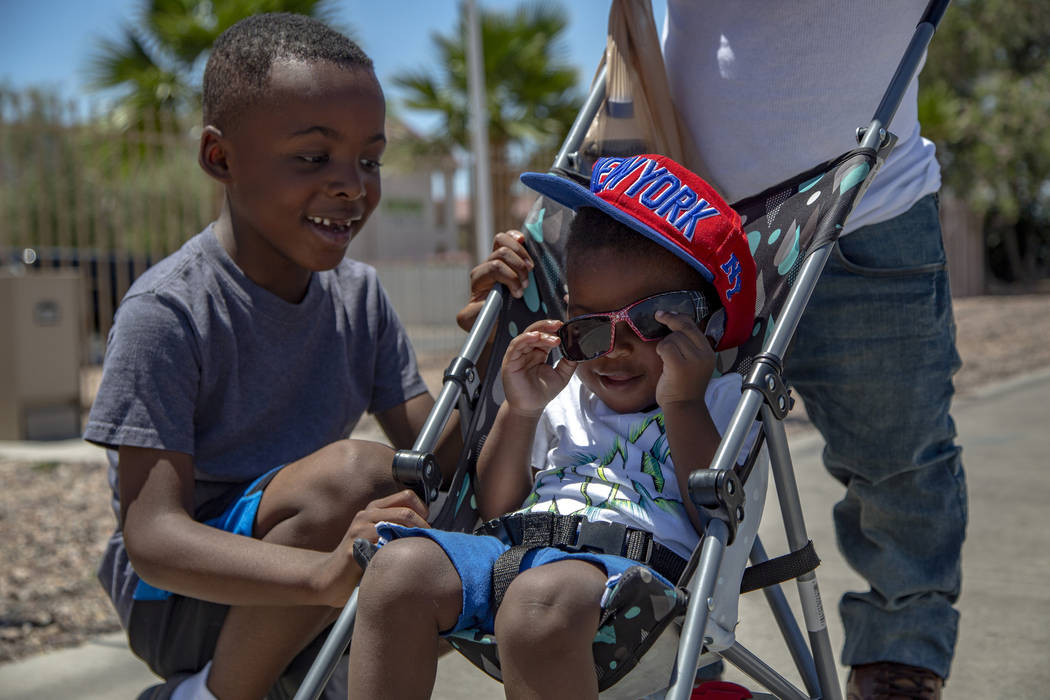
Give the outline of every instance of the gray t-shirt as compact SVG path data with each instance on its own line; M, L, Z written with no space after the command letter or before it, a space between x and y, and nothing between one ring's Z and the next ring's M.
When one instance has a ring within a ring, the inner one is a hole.
M127 445L177 451L194 456L199 505L235 483L243 483L348 435L364 411L379 413L426 391L409 340L371 266L347 258L334 270L313 274L304 300L291 304L250 281L223 249L210 226L136 280L119 307L107 347L102 380L84 435L86 440L108 447Z

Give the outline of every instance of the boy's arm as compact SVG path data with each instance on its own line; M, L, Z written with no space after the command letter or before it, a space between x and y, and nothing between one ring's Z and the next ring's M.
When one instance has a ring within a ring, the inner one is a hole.
M657 402L663 410L668 440L680 493L691 523L699 534L703 531L698 511L689 497L688 478L691 471L709 467L721 438L708 409L705 398L714 367L715 355L711 344L698 326L688 316L658 311L657 319L673 331L657 344L657 351L663 362L663 369L656 391Z
M554 334L562 323L556 320L542 320L532 324L510 342L502 363L502 380L506 399L499 411L478 460L476 491L479 512L484 519L490 519L520 507L532 484L530 458L537 425L546 406L566 385L578 364L563 358L553 367L545 363L547 356L560 340Z
M525 499L532 485L532 475L530 467L531 450L539 417L517 412L504 403L499 410L478 459L476 470L475 492L479 513L483 520L490 520L519 507Z
M671 403L663 408L665 423L670 451L673 458L675 475L681 496L690 520L697 532L702 534L703 530L698 511L689 496L688 485L688 477L692 471L709 467L719 444L721 437L702 398L699 402L693 401Z
M137 573L151 585L192 597L232 605L343 605L362 574L353 559L350 546L356 536L375 539L374 520L403 517L404 508L368 509L355 518L342 544L330 553L279 545L226 532L192 520L194 475L192 456L184 453L122 446L119 451L119 479L122 527L126 550ZM426 522L421 518L406 525Z

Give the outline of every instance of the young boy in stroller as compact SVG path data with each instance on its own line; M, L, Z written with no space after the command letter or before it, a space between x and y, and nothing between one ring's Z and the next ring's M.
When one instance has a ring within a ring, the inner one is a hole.
M703 530L697 510L686 496L689 471L708 466L740 395L741 375L714 376L715 351L737 345L751 335L755 305L755 267L737 214L700 178L664 156L599 159L594 168L589 189L557 176L529 173L521 179L533 189L576 210L565 252L569 321L536 321L512 341L501 364L505 397L477 465L476 504L483 518L493 518L474 535L380 523L381 546L363 577L350 659L350 693L353 698L426 698L433 688L440 636L494 635L499 644L500 672L509 697L590 698L622 676L684 606L674 586ZM487 269L492 279L520 288L517 272L531 265L523 246L504 233ZM613 539L592 535L609 523L621 526ZM404 659L413 659L415 672L404 673ZM546 358L557 349L562 357L552 366Z

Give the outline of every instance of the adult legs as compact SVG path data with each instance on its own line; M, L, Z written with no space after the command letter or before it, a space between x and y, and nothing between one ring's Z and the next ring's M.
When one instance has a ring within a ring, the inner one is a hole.
M495 635L499 645L501 669L507 697L517 700L598 698L598 689L592 646L598 628L601 599L608 576L599 566L579 560L562 560L526 570L517 576L509 586L495 619Z
M270 542L321 551L332 551L343 539L355 514L373 500L394 492L398 488L389 473L393 450L381 444L345 439L330 445L282 469L265 488L256 517L254 536ZM292 659L338 616L339 610L326 606L261 607L241 606L229 609L217 642L208 682L209 689L221 700L264 697Z
M935 197L930 195L898 218L855 231L839 241L801 322L787 361L786 376L802 397L811 418L825 438L824 465L848 490L833 512L839 547L850 565L870 583L870 591L846 593L839 605L845 628L844 663L852 666L885 660L926 668L947 677L957 636L958 614L953 607L961 588L960 554L967 516L965 481L949 407L953 393L952 376L960 364L954 341L955 330Z
M410 537L391 541L382 547L372 559L360 586L358 611L355 623L349 674L350 699L378 700L384 698L407 700L430 697L436 675L439 633L455 626L463 604L462 583L454 567L439 544L425 537Z

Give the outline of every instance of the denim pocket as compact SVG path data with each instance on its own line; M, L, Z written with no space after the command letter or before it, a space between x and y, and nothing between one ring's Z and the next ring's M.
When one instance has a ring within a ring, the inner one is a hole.
M940 229L938 199L935 193L921 199L907 212L888 221L870 225L842 237L836 242L830 262L853 274L871 277L903 277L937 272L946 269L946 258Z

